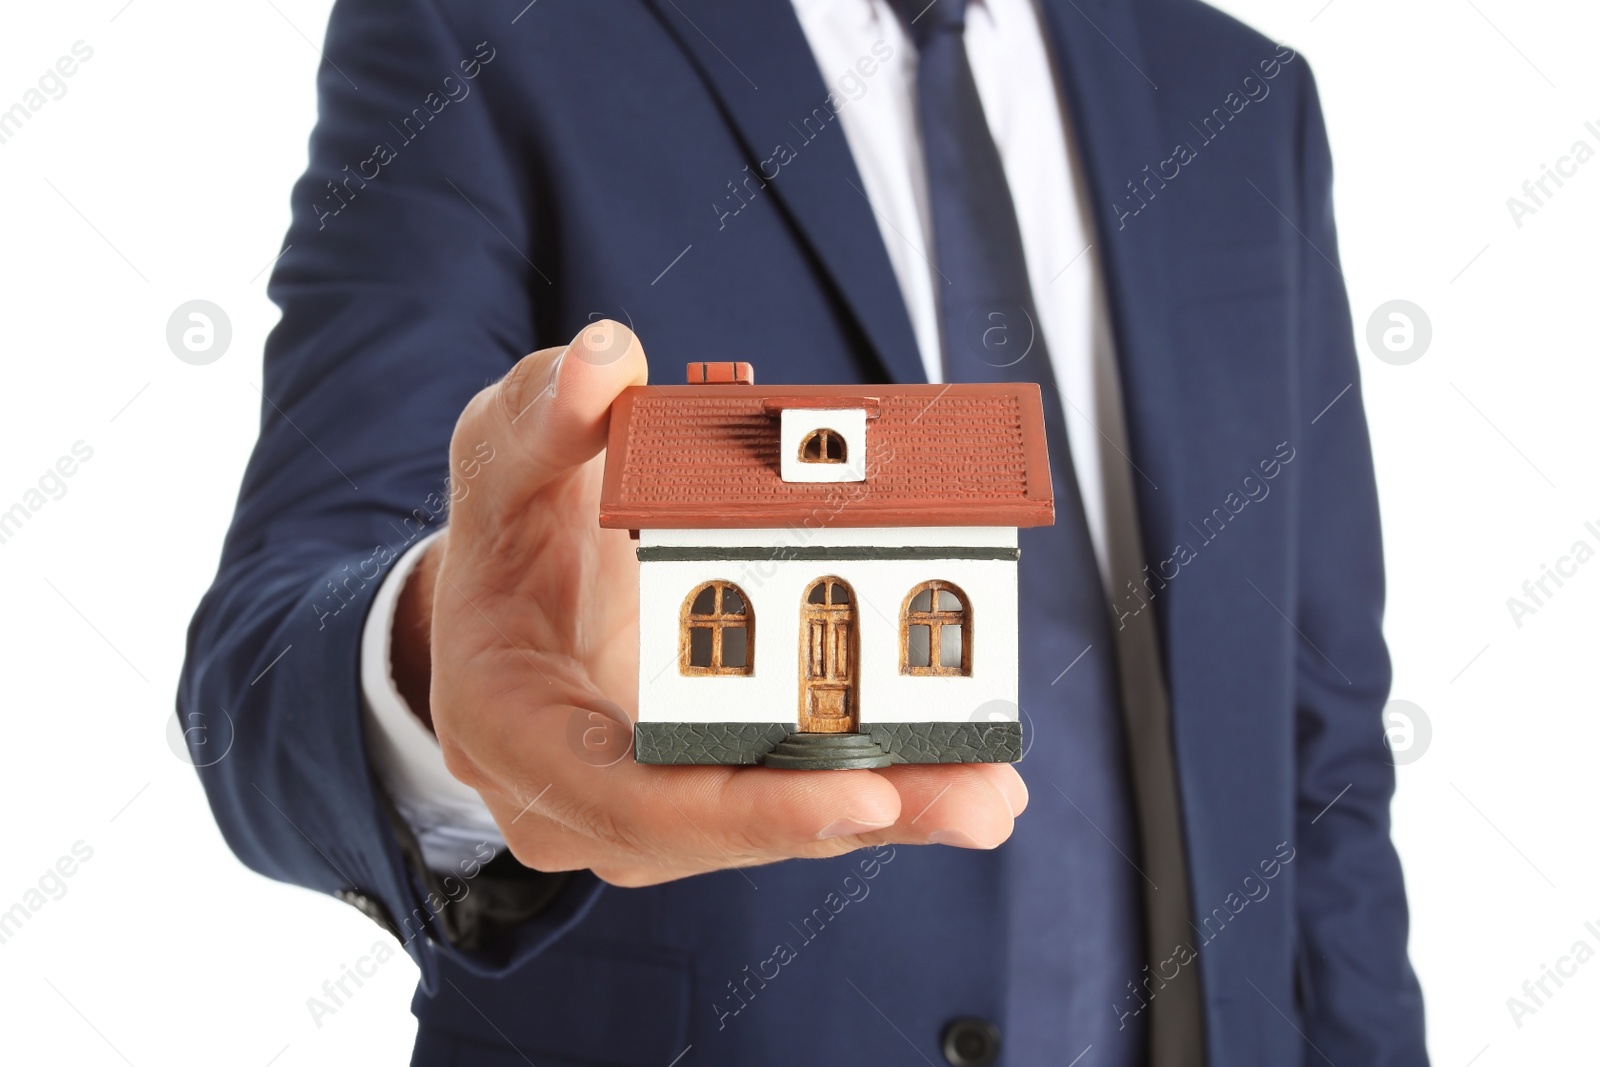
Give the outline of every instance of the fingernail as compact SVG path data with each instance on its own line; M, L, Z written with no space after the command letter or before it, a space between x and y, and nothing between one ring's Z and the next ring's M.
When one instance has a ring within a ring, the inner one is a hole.
M536 383L532 378L532 372L521 362L502 384L502 404L514 425L539 401L554 398L560 371L566 355L565 350L550 363L543 382Z
M928 836L929 843L968 849L978 849L983 848L976 841L964 832L952 829L933 831Z
M1005 800L1011 815L1014 819L1025 808L1028 797L1027 785L1018 777L1006 787L999 790Z
M829 825L817 834L819 841L844 836L851 836L881 830L892 824L886 823L870 823L850 818L842 818Z
M571 349L570 344L551 364L544 387L538 397L547 397L552 399L556 396L558 382L562 367L566 358Z
M578 357L595 366L607 366L622 358L630 349L636 337L625 324L610 319L601 319L590 324L575 341Z

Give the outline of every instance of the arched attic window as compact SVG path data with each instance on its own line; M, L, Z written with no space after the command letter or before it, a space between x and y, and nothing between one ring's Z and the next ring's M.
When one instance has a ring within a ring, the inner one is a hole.
M800 461L808 463L827 463L844 464L847 458L847 449L844 437L834 430L826 428L820 428L810 432L802 439L799 452Z

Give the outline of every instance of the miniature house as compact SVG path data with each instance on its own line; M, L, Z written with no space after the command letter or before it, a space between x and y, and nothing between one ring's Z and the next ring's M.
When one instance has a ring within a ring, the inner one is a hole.
M1015 761L1022 753L1017 701L1017 528L1052 523L1053 503L1040 393L1036 384L756 387L748 363L694 363L686 386L630 387L612 408L600 521L604 527L634 530L640 564L640 691L634 757L644 763L764 764L781 767L869 767L901 762Z

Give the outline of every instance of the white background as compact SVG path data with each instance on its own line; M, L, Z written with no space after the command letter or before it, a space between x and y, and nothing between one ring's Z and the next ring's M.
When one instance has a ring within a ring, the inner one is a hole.
M224 848L192 772L165 743L188 616L208 583L258 417L259 351L276 313L264 296L266 268L279 250L314 111L313 78L328 4L322 0L11 4L0 40L0 108L9 107L79 39L95 54L0 152L0 317L0 511L14 503L79 439L95 454L0 552L0 626L7 727L0 756L0 911L11 906L80 839L94 855L0 952L0 1056L18 1062L287 1065L406 1062L414 1026L407 1009L415 968L399 953L320 1029L305 1002L382 935L345 905L251 875ZM1344 268L1359 330L1382 302L1406 298L1427 311L1434 341L1421 360L1399 367L1361 353L1386 525L1396 697L1416 702L1432 721L1432 745L1401 772L1394 824L1413 903L1412 953L1428 999L1431 1052L1443 1066L1592 1062L1600 960L1589 963L1518 1029L1505 1002L1571 946L1600 915L1600 864L1593 841L1600 559L1590 563L1517 628L1505 602L1581 537L1600 549L1600 484L1596 478L1596 246L1600 159L1589 163L1519 228L1505 203L1580 138L1600 149L1600 91L1593 54L1600 18L1593 4L1465 0L1231 0L1222 6L1303 51L1318 71L1335 153ZM232 349L210 367L181 364L164 343L168 314L195 297L218 302L233 320Z

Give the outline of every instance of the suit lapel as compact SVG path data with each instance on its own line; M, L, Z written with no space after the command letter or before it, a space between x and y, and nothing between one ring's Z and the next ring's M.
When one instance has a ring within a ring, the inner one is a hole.
M1154 218L1133 220L1120 229L1118 207L1147 163L1164 157L1158 123L1156 73L1145 58L1130 4L1123 0L1040 0L1060 71L1080 158L1084 167L1117 342L1132 453L1161 489L1136 478L1145 553L1148 559L1165 559L1179 536L1178 491L1184 472L1183 452L1171 431L1181 410L1165 315L1150 312L1170 304L1165 234ZM824 268L892 382L923 381L924 373L907 312L842 129L826 105L828 91L790 3L741 0L647 0L719 101L750 157L753 173L783 145L792 153L767 186ZM829 119L819 133L804 126L815 110Z
M750 157L751 172L770 177L769 187L830 278L840 298L851 311L891 382L920 382L926 379L909 318L862 183L838 120L827 105L828 91L791 5L781 0L649 0L666 29L691 58L720 102Z
M1154 218L1133 220L1121 228L1118 207L1129 194L1128 186L1152 160L1162 159L1154 70L1143 57L1140 36L1128 0L1041 0L1072 122L1078 154L1086 173L1095 243L1104 272L1116 340L1131 449L1136 463L1153 478L1134 477L1146 560L1167 559L1176 535L1185 456L1173 428L1182 425L1178 377L1172 371L1167 315L1158 311L1171 305L1165 234ZM1170 612L1158 611L1168 649Z
M1130 451L1140 471L1134 477L1145 560L1151 564L1166 558L1175 540L1185 481L1183 398L1177 386L1169 314L1173 293L1166 268L1168 239L1156 215L1124 226L1118 206L1150 161L1162 159L1155 71L1144 59L1129 0L1041 0L1053 41L1084 167L1116 341ZM1203 855L1196 870L1186 847L1185 813L1205 809L1194 794L1196 775L1185 775L1185 753L1196 753L1199 722L1184 714L1186 706L1174 691L1174 626L1184 615L1185 587L1176 583L1150 603L1160 638L1169 701L1146 694L1124 708L1130 713L1129 753L1136 769L1134 785L1147 862L1167 891L1146 894L1146 930L1151 944L1180 944L1193 925L1192 887L1207 874ZM1158 1002L1150 1017L1150 1063L1168 1067L1203 1061L1205 993L1199 971L1190 971Z

